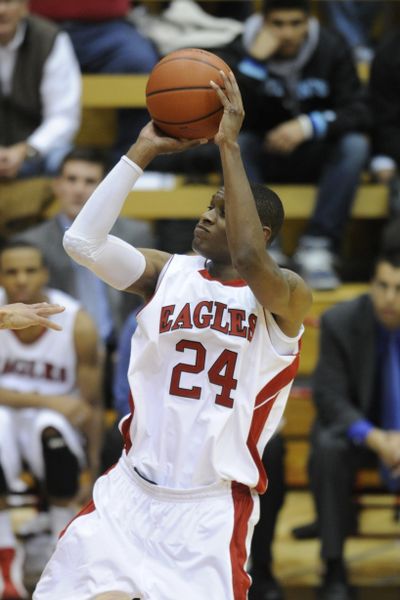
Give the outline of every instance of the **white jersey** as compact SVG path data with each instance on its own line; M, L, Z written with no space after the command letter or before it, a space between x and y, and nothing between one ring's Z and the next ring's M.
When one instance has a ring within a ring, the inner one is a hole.
M77 312L81 307L75 299L61 291L53 289L48 289L46 294L50 303L58 303L66 307L64 312L50 317L62 327L63 331L57 331L50 329L45 329L40 337L32 343L22 343L13 330L0 330L0 388L22 392L32 392L44 395L58 395L71 394L76 391L76 354L74 340L74 326ZM4 289L0 288L0 304L5 304L7 300Z
M289 340L279 329L271 314L264 310L245 281L221 282L208 274L203 257L174 255L162 272L155 294L137 316L138 326L132 340L131 360L128 372L133 404L131 417L123 424L128 459L141 475L162 486L185 489L211 485L222 480L236 481L263 492L266 486L266 477L261 460L265 445L279 424L298 365L299 355L280 355L274 350L268 330L272 328L283 339Z

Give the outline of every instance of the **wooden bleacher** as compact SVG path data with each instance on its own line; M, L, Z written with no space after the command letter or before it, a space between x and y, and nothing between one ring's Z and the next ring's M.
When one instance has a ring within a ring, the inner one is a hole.
M82 102L83 113L82 126L76 140L78 145L89 144L102 147L111 146L115 135L115 112L118 107L145 108L145 95L146 75L84 75L82 79L83 83ZM166 190L138 190L131 193L125 205L123 213L126 217L147 219L166 218L196 218L204 209L210 196L215 189L215 185L184 185L182 178L178 177L174 188ZM43 219L56 209L55 205L49 207L49 188L47 179L36 179L30 184L21 181L0 184L0 224L0 233L7 234L6 222L11 221L11 232L34 214ZM387 215L387 190L384 186L366 182L360 186L352 211L352 219L385 219ZM282 198L286 213L286 220L306 220L312 210L315 197L315 185L275 185L274 188ZM26 192L26 185L30 185L29 198Z

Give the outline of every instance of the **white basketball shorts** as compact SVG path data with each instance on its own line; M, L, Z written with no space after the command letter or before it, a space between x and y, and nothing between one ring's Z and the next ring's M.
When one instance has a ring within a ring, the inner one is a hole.
M246 569L253 529L259 515L258 495L242 485L225 482L202 488L186 490L175 490L151 484L138 475L123 456L116 467L98 479L94 488L93 500L72 522L58 542L54 553L45 569L33 595L33 600L93 600L103 598L118 598L150 600L246 600L251 581Z

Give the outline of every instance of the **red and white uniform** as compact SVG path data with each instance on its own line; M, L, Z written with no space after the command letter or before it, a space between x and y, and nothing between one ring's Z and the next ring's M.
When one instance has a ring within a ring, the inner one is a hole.
M274 319L257 301L251 290L244 281L223 282L210 278L203 257L175 255L166 267L154 296L138 315L138 327L133 337L129 377L133 400L133 415L127 435L127 459L148 479L166 487L182 489L205 486L224 480L239 482L260 492L265 490L266 481L261 459L265 445L279 424L298 365L298 355L279 355L273 347L269 331L273 328L280 331Z
M280 421L298 363L298 352L280 355L274 348L297 343L279 330L272 316L266 312L244 281L222 282L209 277L204 258L175 255L161 273L155 294L138 315L138 326L132 340L129 379L133 398L132 415L122 423L126 449L117 466L96 481L92 502L67 529L45 570L33 596L34 600L89 600L104 598L140 598L144 600L175 600L183 598L193 600L247 600L250 581L246 568L253 528L258 518L258 491L264 491L267 481L260 459L265 445Z
M16 333L11 330L0 330L0 388L4 390L8 389L18 392L31 392L43 395L67 395L77 393L76 384L76 356L74 338L74 326L77 312L80 308L79 303L70 296L58 290L50 289L46 292L49 302L66 306L65 312L53 316L54 321L62 326L62 331L46 329L38 339L29 344L21 342ZM73 428L62 414L45 408L34 408L16 409L6 406L0 406L0 453L2 465L9 486L21 473L21 458L27 461L32 472L39 478L43 478L44 472L41 437L41 432L47 427L54 427L60 431L70 449L83 465L85 458L81 434ZM4 290L0 288L0 305L7 302Z

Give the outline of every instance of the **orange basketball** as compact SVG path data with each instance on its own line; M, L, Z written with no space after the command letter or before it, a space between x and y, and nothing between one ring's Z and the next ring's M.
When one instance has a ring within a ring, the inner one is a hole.
M223 87L223 83L220 71L228 73L230 69L226 63L214 54L204 50L195 48L176 50L168 54L154 67L149 77L146 88L146 101L148 110L154 122L163 132L172 137L193 139L200 138L212 139L217 132L223 112L223 107L215 91L209 84L211 79Z

